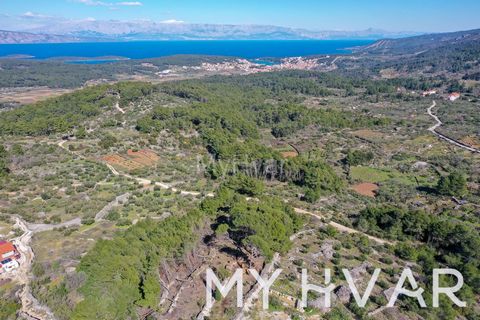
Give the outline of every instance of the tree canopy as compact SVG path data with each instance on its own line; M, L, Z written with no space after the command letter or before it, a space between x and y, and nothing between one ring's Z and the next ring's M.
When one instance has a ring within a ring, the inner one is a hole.
M464 196L467 191L467 183L466 179L464 175L456 171L455 171L446 176L442 176L439 181L437 186L437 190L440 194L452 196Z
M8 162L8 158L7 160L8 154L6 148L2 145L0 143L0 178L3 177L5 177L10 171L9 172Z

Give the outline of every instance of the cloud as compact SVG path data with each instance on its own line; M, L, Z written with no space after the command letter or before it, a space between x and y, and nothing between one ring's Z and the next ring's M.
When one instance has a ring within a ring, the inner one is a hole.
M50 18L50 16L45 15L36 13L29 11L28 11L21 15L22 18L41 18L39 19L46 18Z
M131 2L121 2L115 3L115 5L124 6L143 6L143 3L138 1L135 1Z
M102 1L90 0L73 0L76 2L84 4L90 6L108 6L112 4L110 4Z
M143 3L139 1L132 1L112 2L107 2L95 0L72 0L75 2L84 4L90 6L103 6L107 7L126 6L143 6Z
M166 20L160 21L160 23L169 24L180 24L184 23L184 21L173 19L170 19Z

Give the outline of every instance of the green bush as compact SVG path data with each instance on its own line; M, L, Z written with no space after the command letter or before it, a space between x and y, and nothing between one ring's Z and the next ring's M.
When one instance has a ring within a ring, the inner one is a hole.
M447 176L442 176L439 181L437 186L437 190L440 194L452 196L462 196L466 194L467 190L467 182L465 176L458 172L454 171Z
M350 166L355 166L367 164L371 162L374 158L374 154L370 151L355 150L353 151L350 150L347 155L345 159L345 162Z

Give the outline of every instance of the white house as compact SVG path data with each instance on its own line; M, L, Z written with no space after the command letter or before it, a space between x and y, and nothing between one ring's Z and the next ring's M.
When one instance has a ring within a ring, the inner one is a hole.
M10 242L4 241L0 241L0 274L6 272L8 272L14 269L19 267L19 264L17 260L21 257L16 247Z
M0 274L4 273L5 272L9 272L19 267L19 264L17 260L11 259L10 258L0 262Z
M451 93L448 97L449 101L454 101L460 98L461 94L460 96L460 93L456 92Z

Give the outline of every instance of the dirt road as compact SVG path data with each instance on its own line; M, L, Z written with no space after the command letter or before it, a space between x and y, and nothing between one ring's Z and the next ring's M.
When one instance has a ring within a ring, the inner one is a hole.
M17 297L20 299L21 303L20 315L27 319L44 320L54 320L55 318L52 312L48 307L41 305L31 292L30 282L31 278L31 269L34 258L34 254L29 244L34 233L20 217L14 217L15 221L16 221L15 226L23 231L22 235L12 240L12 241L16 246L21 255L20 262L20 267L13 271L8 273L8 277L24 287L21 290L17 292Z
M131 194L132 193L126 193L116 197L114 200L109 203L96 214L95 218L95 222L97 222L104 219L105 216L114 208L125 202L130 198Z
M369 235L365 233L351 228L332 221L331 220L328 224L338 230L345 233L354 234L358 233L363 235L376 242L383 245L385 244L394 245L394 242L382 239ZM311 216L317 219L322 219L323 217L319 214L314 213L298 208L294 208L295 212L298 213Z
M66 228L74 226L81 225L81 218L76 218L65 222L53 225L54 224L34 224L26 223L28 229L34 233L40 232L49 231L60 228Z
M149 179L137 177L135 177L129 174L120 172L111 165L107 163L104 163L114 176L122 176L132 180L134 180L138 183L146 186L151 185L157 186L163 189L170 190L175 193L179 191L181 195L186 196L200 196L201 194L200 192L192 191L187 191L178 189L172 186L171 184L159 182L155 182ZM67 149L64 145L66 141L62 140L56 144L61 148L70 153L74 154L81 158L85 158L82 156L74 153ZM209 193L204 196L213 197L214 195L213 193Z
M125 111L120 107L119 102L116 102L115 106L115 110L116 108L120 113L125 114Z
M143 178L137 177L135 177L129 174L123 173L121 173L117 170L111 165L110 164L106 164L106 165L112 173L113 174L117 176L122 176L132 180L134 180L140 184L147 186L148 185L152 185L160 187L160 188L170 190L175 193L179 191L181 195L188 196L200 196L201 194L200 192L192 191L187 191L178 189L169 184L160 182L155 182L151 180ZM213 193L209 193L205 195L208 197L213 197L214 195Z
M119 172L114 167L107 163L106 165L113 175L118 176L122 176L134 180L140 184L145 185L153 185L158 186L164 189L168 189L174 192L179 192L183 195L187 195L200 196L202 193L189 191L180 190L167 183L155 182L151 180L143 178L135 177L129 174ZM245 297L244 305L241 311L236 315L235 319L239 320L244 319L246 314L253 308L258 298L262 288L257 284L249 291ZM374 237L353 229L334 222L329 222L329 224L341 232L352 233L359 233L380 244L393 244L392 242ZM280 255L276 252L272 261L263 268L261 276L264 276L271 273L275 264L279 261ZM322 218L320 215L312 213L302 209L295 208L295 212L312 216L318 219ZM209 315L211 310L205 307L196 318L199 320L203 319ZM102 211L97 214L96 219L97 220L103 219L106 214ZM310 232L312 230L307 230L292 236L292 241L299 235L306 232ZM126 197L126 195L121 195L115 199L116 203L120 202L122 197ZM68 151L63 145L64 141L57 144L62 148ZM214 193L204 195L208 197L213 197Z

